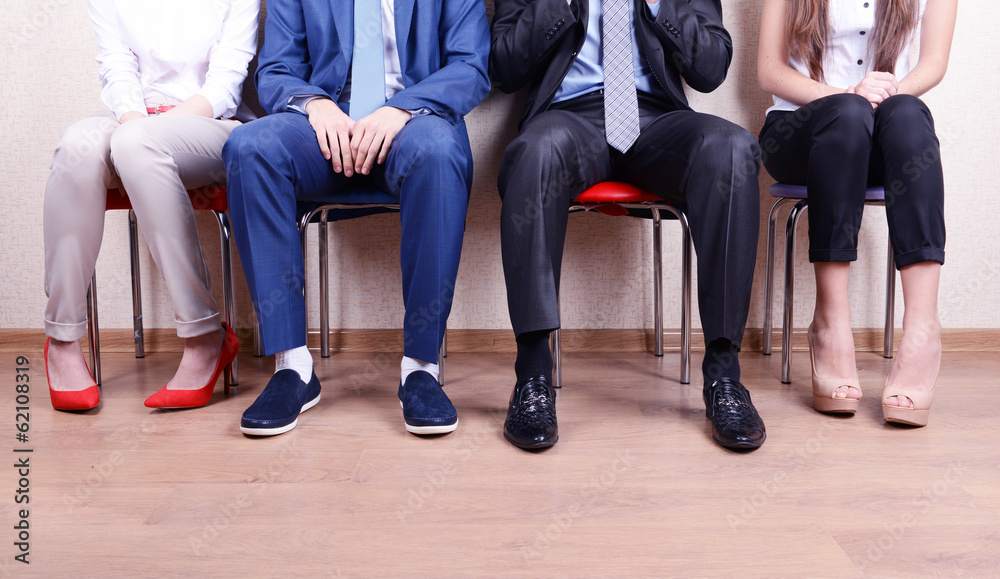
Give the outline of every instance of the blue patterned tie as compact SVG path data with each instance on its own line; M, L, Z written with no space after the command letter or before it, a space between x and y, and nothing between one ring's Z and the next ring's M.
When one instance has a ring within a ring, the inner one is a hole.
M637 139L640 131L637 97L635 83L630 29L631 21L628 0L604 0L603 5L604 10L602 36L603 44L604 94L606 140L613 147L622 152L627 151Z
M353 120L358 120L372 113L385 103L384 44L382 34L381 0L354 0L354 38L349 115Z

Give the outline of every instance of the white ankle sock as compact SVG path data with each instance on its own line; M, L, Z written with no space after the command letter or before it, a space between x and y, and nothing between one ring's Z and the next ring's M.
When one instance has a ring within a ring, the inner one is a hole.
M439 368L438 364L427 363L420 360L404 356L401 363L401 383L405 383L408 376L415 371L424 371L428 373L437 381L439 376Z
M311 379L313 371L313 360L307 346L302 346L293 349L280 352L275 355L275 373L281 370L289 369L294 370L299 374L302 381L308 384Z

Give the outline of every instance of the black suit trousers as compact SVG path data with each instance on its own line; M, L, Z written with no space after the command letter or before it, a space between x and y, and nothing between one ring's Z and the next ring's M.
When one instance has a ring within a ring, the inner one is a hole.
M610 180L625 181L681 206L687 213L697 257L698 297L700 314L706 343L721 337L740 345L747 320L759 227L759 186L760 151L755 138L743 128L720 118L687 110L675 110L644 93L639 94L641 133L633 147L623 154L609 147L604 137L603 94L597 92L557 104L530 119L505 151L499 171L498 186L503 202L501 217L501 244L509 308L514 334L559 328L558 292L569 205L576 196L597 183Z

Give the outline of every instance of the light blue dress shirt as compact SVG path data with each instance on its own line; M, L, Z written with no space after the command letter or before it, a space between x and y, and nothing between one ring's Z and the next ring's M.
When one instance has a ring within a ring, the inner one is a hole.
M565 101L603 88L604 84L601 30L603 17L603 0L589 0L589 9L586 40L577 57L556 93L553 102ZM656 95L666 97L665 93L656 81L646 60L640 53L633 23L631 34L634 73L637 90ZM659 1L654 4L644 3L654 19L658 15ZM629 0L630 14L634 24L634 2Z

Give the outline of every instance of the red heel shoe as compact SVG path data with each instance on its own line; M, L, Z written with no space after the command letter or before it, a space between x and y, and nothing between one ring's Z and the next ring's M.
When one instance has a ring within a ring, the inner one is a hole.
M152 408L192 408L204 406L210 401L214 388L220 374L224 374L224 384L228 392L230 381L230 367L238 352L239 348L238 340L232 328L227 323L222 323L225 333L222 349L214 372L208 383L204 387L194 390L169 390L165 386L145 400L145 406Z
M53 390L50 381L48 384L51 402L54 408L58 410L88 410L94 408L100 404L100 393L96 383L86 389L78 391L63 391ZM48 382L48 355L50 339L47 338L44 348L44 356L47 380Z

